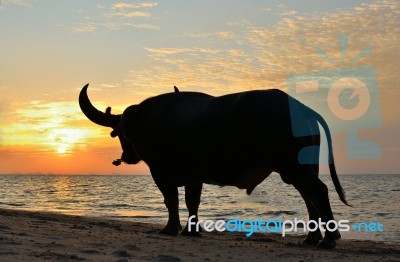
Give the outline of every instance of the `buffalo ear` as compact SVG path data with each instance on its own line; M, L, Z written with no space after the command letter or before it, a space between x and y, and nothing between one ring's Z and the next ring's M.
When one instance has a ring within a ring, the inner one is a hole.
M181 92L179 90L175 85L174 87L174 92L176 93Z

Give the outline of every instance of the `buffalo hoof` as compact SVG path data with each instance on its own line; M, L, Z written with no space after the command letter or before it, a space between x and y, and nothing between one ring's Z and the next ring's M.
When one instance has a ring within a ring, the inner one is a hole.
M319 243L317 247L321 249L333 249L336 245L336 241L334 239L330 238L324 237L324 239Z
M315 246L319 244L319 242L322 238L322 235L320 231L316 232L309 232L307 236L303 241L302 243L307 245L311 245Z
M336 240L340 239L341 237L341 235L339 231L337 230L333 232L332 232L330 236L330 237L335 239Z
M159 231L159 234L172 235L177 235L182 229L183 228L179 225L175 225L167 224L163 229Z

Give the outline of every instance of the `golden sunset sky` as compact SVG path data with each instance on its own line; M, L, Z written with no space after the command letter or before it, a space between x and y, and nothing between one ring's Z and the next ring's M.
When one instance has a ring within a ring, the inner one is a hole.
M86 83L90 83L89 96L94 104L103 111L109 104L115 113L121 113L124 108L152 96L172 91L175 84L182 91L199 91L217 96L247 90L277 88L287 91L287 80L290 75L371 65L376 70L381 118L381 126L359 130L360 139L374 142L381 147L381 158L362 160L348 159L346 151L346 133L333 133L333 144L337 170L340 174L357 173L399 173L400 138L400 1L392 1L325 1L315 0L293 1L251 1L226 0L178 1L174 0L154 2L130 1L96 1L0 0L0 174L150 174L145 164L113 166L110 162L120 157L121 151L118 140L109 136L110 130L91 123L81 112L77 103L79 91ZM346 51L341 53L339 38L347 37ZM368 51L362 58L355 59L364 50Z

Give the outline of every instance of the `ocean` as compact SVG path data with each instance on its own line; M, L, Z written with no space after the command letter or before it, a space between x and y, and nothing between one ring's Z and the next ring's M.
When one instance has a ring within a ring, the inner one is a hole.
M87 175L83 176L47 175L0 175L0 208L54 212L68 214L144 222L148 222L160 224L160 229L167 220L168 214L163 202L163 198L150 176L107 176ZM383 223L382 233L372 227L367 233L362 226L363 231L353 230L342 232L342 237L348 239L368 240L400 243L400 175L374 175L340 175L339 179L346 192L347 199L353 207L349 207L341 203L334 189L330 176L322 175L321 179L329 188L329 194L335 220L349 220L349 224L364 222L368 223L377 222ZM245 190L240 190L234 187L222 187L210 185L204 185L199 213L199 219L228 220L237 218L242 221L247 219L254 220L260 218L264 221L275 219L292 220L296 219L308 220L306 207L298 192L291 186L282 182L279 175L274 173L257 187L250 196L246 195ZM184 200L184 189L180 188L180 208L181 224L187 223L187 212Z

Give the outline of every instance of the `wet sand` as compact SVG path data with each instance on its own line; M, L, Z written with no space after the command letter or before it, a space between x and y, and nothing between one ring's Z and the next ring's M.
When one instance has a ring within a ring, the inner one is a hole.
M380 261L400 261L400 244L384 243L368 241L338 240L335 250L320 250L316 248L300 244L303 236L289 236L283 237L277 234L255 234L248 239L243 233L218 232L202 233L202 237L170 236L161 235L156 232L161 229L162 225L122 221L39 212L21 211L0 209L0 261L297 261Z

